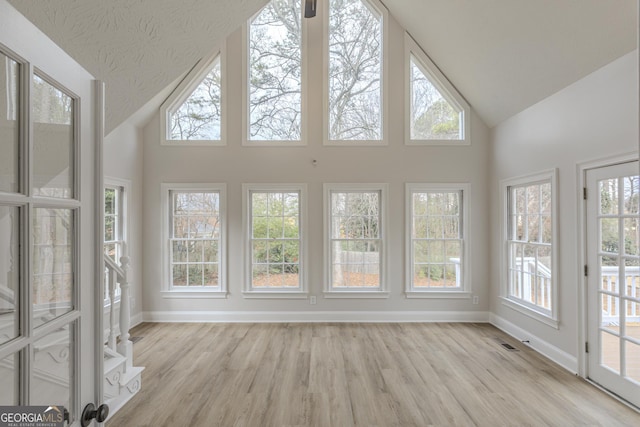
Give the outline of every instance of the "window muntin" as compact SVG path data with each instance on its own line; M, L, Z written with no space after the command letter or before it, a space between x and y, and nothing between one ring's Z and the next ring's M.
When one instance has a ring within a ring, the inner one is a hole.
M459 184L443 187L416 184L407 186L410 245L409 251L410 261L410 269L407 274L410 279L409 292L442 291L451 292L467 290L465 271L466 260L465 249L465 235L466 225L463 215L465 191Z
M167 139L178 141L217 141L221 140L222 99L221 70L221 62L219 54L210 65L209 70L183 101L168 111L168 120Z
M20 166L19 162L20 128L18 109L20 92L20 64L4 54L0 50L0 113L4 109L4 114L0 115L0 129L3 135L3 142L0 146L0 191L17 193L19 190L19 178Z
M248 224L250 228L249 243L249 249L251 262L249 291L290 290L301 290L302 286L301 265L302 253L301 206L302 190L293 189L287 190L271 190L255 189L249 190L249 219Z
M298 141L302 139L302 15L300 0L273 0L250 21L248 32L248 118L247 141Z
M351 292L384 291L386 286L384 278L384 230L383 224L384 196L382 187L356 188L337 186L327 186L327 220L328 280L326 288L327 292Z
M383 14L367 0L329 0L328 56L328 102L329 106L328 119L328 140L333 141L379 141L383 139Z
M409 73L411 101L410 116L410 139L415 140L457 140L464 139L462 131L462 111L448 100L434 84L423 66L415 56L411 54L410 61L410 75Z
M171 206L170 231L169 245L170 249L170 284L173 289L200 288L221 289L220 277L221 255L221 198L220 191L192 190L172 190L169 197Z
M508 223L507 228L507 254L508 259L507 292L508 298L541 313L550 316L553 309L554 284L553 239L554 234L553 225L553 192L551 179L545 179L540 181L507 186Z

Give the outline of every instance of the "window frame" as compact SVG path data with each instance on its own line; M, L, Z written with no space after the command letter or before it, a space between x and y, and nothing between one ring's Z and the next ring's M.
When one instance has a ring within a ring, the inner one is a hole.
M161 183L162 221L163 226L162 237L162 267L163 275L161 294L164 298L227 298L228 293L227 286L227 192L225 183ZM219 196L220 235L218 248L219 252L219 287L176 287L172 285L171 268L171 259L172 251L171 247L173 210L172 203L172 192L217 192Z
M405 294L407 298L472 298L472 287L470 269L470 254L471 240L469 232L470 204L469 205L471 187L470 183L405 183L405 211L406 215L405 222L405 240L406 244L405 253L405 260L406 264L405 271L406 277ZM414 266L413 241L413 195L417 193L429 193L441 193L460 192L460 203L461 211L458 216L460 225L461 241L461 252L462 258L460 266L462 278L460 287L452 288L422 288L413 286Z
M301 2L301 74L301 102L300 106L301 120L301 133L300 140L249 140L250 117L249 110L250 103L249 78L250 74L249 69L249 46L251 22L269 5L271 1L269 1L248 19L244 23L242 29L242 96L241 135L242 145L249 147L285 147L306 146L308 139L308 92L307 88L308 82L308 62L309 58L308 33L308 19L304 19L304 1L300 0Z
M471 146L471 109L469 104L437 66L414 40L409 33L405 31L405 69L404 73L405 91L405 145L430 146ZM412 96L411 73L411 65L412 57L416 60L416 64L435 88L439 91L443 98L455 108L459 110L461 116L460 120L461 132L464 138L458 139L438 139L428 140L411 138Z
M558 280L559 276L558 247L559 243L558 236L558 168L506 179L500 181L500 193L502 201L502 225L501 229L502 235L501 280L501 292L500 299L502 304L522 314L554 328L559 329L559 285ZM512 206L510 193L512 188L542 184L549 183L551 188L551 266L551 284L550 299L551 309L547 310L512 295L510 291L509 267L511 263L509 245L511 241L509 230L511 223L511 210Z
M388 223L388 183L374 183L366 184L356 183L352 184L334 183L324 183L323 188L323 211L324 269L324 285L323 290L324 298L389 298L388 283L388 239L387 235ZM380 196L379 226L380 254L379 274L380 278L380 286L376 288L364 288L360 290L352 287L343 290L332 287L332 253L331 221L333 217L331 202L331 196L333 192L346 193L378 192Z
M346 147L361 146L387 146L389 142L389 63L389 14L388 10L384 4L378 0L360 0L367 7L380 14L382 22L382 60L380 105L382 118L381 129L381 140L334 140L330 139L329 129L330 125L329 108L329 92L330 88L329 79L329 70L330 66L329 55L329 37L330 1L324 1L322 6L323 18L323 31L322 35L323 51L323 116L322 120L323 134L323 145L328 146Z
M179 146L183 147L194 146L227 146L227 110L226 67L226 49L222 47L216 50L213 54L199 60L180 82L170 95L162 104L160 108L160 141L162 146ZM221 101L220 140L175 140L170 138L170 124L169 115L173 109L182 105L189 97L211 70L216 61L220 61L221 79L220 89L221 93Z
M247 183L242 185L243 199L243 218L242 216L244 238L243 251L244 268L243 293L243 298L302 299L308 298L308 278L306 266L306 258L308 246L307 231L307 184L257 184ZM251 234L252 226L252 211L251 196L254 192L263 193L284 193L295 192L299 194L298 206L299 210L299 238L300 242L299 267L300 286L296 288L273 288L265 289L252 287L252 268L253 264L251 244L252 240Z
M114 189L116 193L116 201L120 201L116 205L116 211L115 216L120 219L117 228L118 239L111 241L107 241L103 231L103 253L105 244L115 243L117 248L120 243L120 256L114 262L120 266L120 258L129 255L128 245L129 241L129 221L130 215L128 199L130 196L131 182L128 180L105 176L103 180L103 189ZM105 294L104 304L107 308L111 303L108 290L109 284L105 277ZM115 290L115 296L114 303L118 304L120 300L121 291L118 283ZM104 215L103 227L106 223L106 212Z

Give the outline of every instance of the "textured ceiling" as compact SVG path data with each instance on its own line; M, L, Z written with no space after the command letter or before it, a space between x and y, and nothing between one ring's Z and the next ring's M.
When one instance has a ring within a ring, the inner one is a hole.
M226 37L268 0L24 0L10 1L11 4L60 46L94 76L106 82L106 129L107 133L119 125L172 82L195 64L198 59L219 47Z
M637 26L636 0L383 0L393 16L405 27L489 126L493 126L635 48ZM209 53L268 0L8 0L11 4L29 19L95 76L107 84L106 124L108 132L124 121L187 70L201 57Z

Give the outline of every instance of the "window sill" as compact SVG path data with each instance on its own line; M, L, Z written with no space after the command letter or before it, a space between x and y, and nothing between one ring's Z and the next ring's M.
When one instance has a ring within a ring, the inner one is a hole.
M511 309L540 322L555 329L559 329L559 324L558 320L551 317L542 313L536 311L526 306L506 297L502 296L500 298L504 306L511 308Z
M218 147L223 146L227 146L226 141L222 140L166 140L166 139L161 142L161 146L177 146L181 147L196 146L201 146L199 147L207 146Z
M281 291L243 291L242 293L244 298L249 299L308 299L308 292L292 291Z
M426 299L430 298L437 299L471 299L472 295L471 292L457 290L455 291L427 290L418 291L417 289L412 291L406 291L405 294L407 299L418 299L422 298Z
M305 146L308 144L301 140L246 140L241 144L245 147L296 147Z
M390 294L386 291L324 291L324 298L331 299L345 298L352 299L356 299L360 298L365 299L384 299L389 298Z
M388 146L387 142L383 140L330 140L323 143L324 146L343 147L365 146L374 147L381 147Z
M226 299L228 295L226 291L207 291L195 290L193 291L161 291L161 295L163 298L174 299Z
M409 140L405 141L405 145L410 146L469 146L471 145L470 141L463 139L457 139L455 140Z

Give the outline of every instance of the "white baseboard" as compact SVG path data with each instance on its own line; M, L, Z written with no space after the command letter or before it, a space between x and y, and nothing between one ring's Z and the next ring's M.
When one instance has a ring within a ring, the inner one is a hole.
M144 313L140 312L131 317L130 322L131 326L130 327L132 328L138 325L144 321L143 318L143 314Z
M544 340L521 328L501 317L491 313L489 323L520 341L527 340L525 344L533 349L561 366L572 373L577 375L578 369L578 362L577 357L567 353Z
M485 323L489 322L489 313L482 311L467 312L463 311L287 311L283 312L275 311L155 311L151 312L143 312L142 319L147 322L205 322L228 323L297 323L338 322L385 323L414 322L464 322Z

